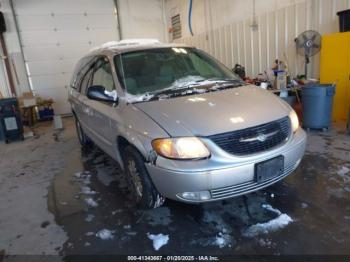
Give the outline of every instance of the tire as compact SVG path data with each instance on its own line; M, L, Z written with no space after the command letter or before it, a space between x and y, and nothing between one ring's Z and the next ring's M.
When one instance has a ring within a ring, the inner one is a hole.
M76 130L79 142L80 142L81 146L86 147L91 145L91 141L86 135L82 128L80 123L77 117L75 115L75 120Z
M126 178L128 182L132 200L133 204L142 209L153 209L159 207L164 203L165 199L157 190L153 184L146 169L143 157L135 148L131 146L127 146L123 152L124 156L123 159Z

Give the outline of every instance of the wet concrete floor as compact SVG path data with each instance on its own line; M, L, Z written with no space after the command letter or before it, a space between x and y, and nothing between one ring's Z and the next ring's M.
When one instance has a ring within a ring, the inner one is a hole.
M156 254L199 254L223 255L228 254L350 254L350 137L344 133L334 130L327 133L309 133L309 144L307 152L298 169L286 179L264 190L233 199L201 205L189 205L169 200L160 208L149 211L138 211L128 205L126 185L122 173L114 161L97 148L82 150L78 145L66 155L68 160L63 171L55 176L50 188L49 207L54 214L57 223L66 232L68 239L60 251L60 255L86 254L155 254L155 250L147 233L169 235L169 241ZM108 230L104 236L109 239L101 239L99 232L104 229Z

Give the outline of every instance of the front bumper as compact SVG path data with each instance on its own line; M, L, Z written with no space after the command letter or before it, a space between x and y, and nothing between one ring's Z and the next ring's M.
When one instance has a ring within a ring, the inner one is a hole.
M252 156L244 157L232 157L232 162L228 159L221 159L201 160L201 162L176 161L166 162L170 160L159 161L160 164L147 164L146 167L157 190L165 197L179 201L192 203L205 202L219 200L234 197L256 191L273 184L292 173L298 166L304 154L306 146L306 134L300 127L297 132L291 137L287 143L273 150ZM255 182L255 164L275 157L280 155L284 155L284 171L282 175L260 183ZM182 198L180 194L184 192L199 192L202 191L209 191L210 197L205 200L190 200ZM197 169L192 165L198 165ZM216 164L221 161L222 165Z

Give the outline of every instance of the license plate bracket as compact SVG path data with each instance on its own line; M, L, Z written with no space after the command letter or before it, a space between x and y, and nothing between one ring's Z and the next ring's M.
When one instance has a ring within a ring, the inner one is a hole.
M261 183L278 176L282 175L284 171L284 156L279 156L259 163L255 164L255 180L257 183Z

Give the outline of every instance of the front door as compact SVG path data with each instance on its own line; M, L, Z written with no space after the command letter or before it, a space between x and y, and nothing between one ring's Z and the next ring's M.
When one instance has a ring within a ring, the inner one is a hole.
M114 137L111 128L111 116L116 109L115 104L88 99L84 102L89 109L88 119L87 123L94 137L94 142L98 144L104 151L111 155L115 154L113 152L115 144ZM107 92L111 92L115 90L115 86L113 78L111 65L107 57L101 57L95 62L94 72L92 77L91 86L103 86Z
M78 92L73 93L75 94L71 94L76 98L74 99L75 103L73 105L73 109L77 116L81 125L82 125L84 131L90 138L91 134L90 129L88 125L89 109L86 103L87 99L86 94L86 90L87 86L90 86L93 70L92 65L89 65L86 70L83 70L81 80L77 89Z

